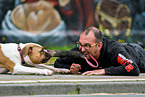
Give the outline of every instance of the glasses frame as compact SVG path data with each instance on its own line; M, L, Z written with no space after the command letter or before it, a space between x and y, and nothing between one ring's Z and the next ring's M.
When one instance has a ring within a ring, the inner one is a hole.
M81 45L81 49L83 46L85 50L87 50L91 48L92 47L93 47L98 44L98 42L94 44L91 45L91 44L87 43L84 45L82 45L79 41L77 42L76 43L76 44L79 49ZM87 44L89 44L89 48L84 47L88 45Z

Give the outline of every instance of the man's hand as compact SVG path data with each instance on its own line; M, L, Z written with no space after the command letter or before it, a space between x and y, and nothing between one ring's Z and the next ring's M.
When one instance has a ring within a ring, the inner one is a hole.
M82 75L101 75L105 74L105 69L99 69L101 70L96 70L84 72Z
M73 63L70 68L70 72L74 74L78 74L79 70L81 69L81 65Z

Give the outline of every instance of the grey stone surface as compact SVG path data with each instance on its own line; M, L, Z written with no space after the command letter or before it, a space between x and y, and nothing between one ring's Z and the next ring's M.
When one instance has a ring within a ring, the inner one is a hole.
M65 94L69 95L76 94L83 94L102 93L145 93L145 74L141 74L140 76L104 76L106 75L98 76L88 76L76 75L66 74L68 75L60 74L55 74L51 76L33 75L15 75L5 74L1 74L0 77L0 96L8 96L27 95L61 95Z

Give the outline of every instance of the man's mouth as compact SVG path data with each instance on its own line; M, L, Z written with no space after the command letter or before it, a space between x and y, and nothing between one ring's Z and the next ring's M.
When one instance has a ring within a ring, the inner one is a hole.
M89 59L90 58L88 54L85 54L86 58Z
M87 53L83 53L87 59L91 59L90 58L88 51Z

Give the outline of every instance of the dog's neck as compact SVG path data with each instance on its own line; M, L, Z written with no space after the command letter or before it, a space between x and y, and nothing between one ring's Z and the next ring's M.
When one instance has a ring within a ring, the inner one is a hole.
M21 49L22 49L28 44L23 44L21 43L19 44Z
M27 54L24 58L25 62L29 65L33 65L35 64L31 61L29 56Z

